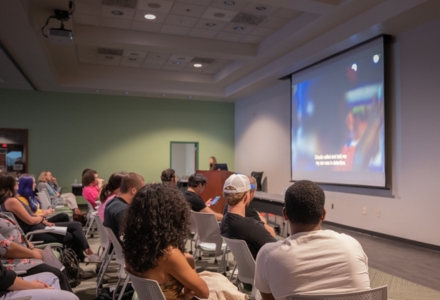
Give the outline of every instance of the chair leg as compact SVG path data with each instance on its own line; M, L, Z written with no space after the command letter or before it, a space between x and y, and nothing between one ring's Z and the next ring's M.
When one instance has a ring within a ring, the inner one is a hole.
M236 270L237 266L237 264L235 264L230 276L229 280L231 281Z
M124 293L129 280L129 276L127 274L122 288L119 294L118 300L121 300Z
M97 276L96 296L97 298L99 295L99 290L102 286L104 281L105 275L106 272L109 266L114 253L114 248L112 252L112 253L106 255L106 259L103 262Z

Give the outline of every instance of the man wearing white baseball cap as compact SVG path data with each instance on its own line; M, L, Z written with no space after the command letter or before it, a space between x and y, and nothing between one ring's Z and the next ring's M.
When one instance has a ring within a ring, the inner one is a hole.
M254 218L249 218L245 217L245 213L246 207L251 200L250 191L252 187L247 176L239 174L232 174L225 182L223 189L223 195L228 205L228 212L225 214L221 223L221 235L233 239L240 239L246 241L250 251L254 258L255 258L260 248L267 243L276 242L277 240L266 229L263 222L259 221Z

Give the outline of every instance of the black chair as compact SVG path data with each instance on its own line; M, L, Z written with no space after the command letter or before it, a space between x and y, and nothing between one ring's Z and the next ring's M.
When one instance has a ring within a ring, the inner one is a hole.
M262 189L262 183L263 173L265 172L253 172L255 171L251 172L251 176L252 176L256 179L257 183L257 191L261 191Z

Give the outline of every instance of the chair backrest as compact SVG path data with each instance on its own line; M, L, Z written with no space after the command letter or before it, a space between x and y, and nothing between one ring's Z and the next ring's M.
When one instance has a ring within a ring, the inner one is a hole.
M255 271L255 261L245 241L237 239L231 239L223 237L227 244L234 257L237 264L239 270L238 275L238 279L242 282L250 284L253 284Z
M94 217L98 228L100 240L100 246L106 249L109 247L110 243L110 241L107 233L103 224L100 216L96 214L92 217Z
M262 183L263 173L265 172L257 172L253 171L252 173L251 171L251 176L252 176L256 179L257 183L257 191L261 191L262 189Z
M343 294L312 295L308 295L300 294L287 297L286 296L286 300L387 300L387 286L380 286L382 287L375 288L367 291L347 293Z
M201 243L216 243L216 255L220 255L223 253L221 249L223 241L223 239L220 234L220 228L217 220L214 214L210 213L196 212L192 211L192 217L196 225L197 231L197 241Z
M44 192L38 192L37 194L39 199L41 203L41 209L48 209L51 205L50 199L46 193L46 192L42 191Z
M123 265L124 265L125 261L124 259L123 250L120 241L115 235L111 228L107 227L104 226L104 227L111 242L114 248L116 260L118 264Z
M138 300L166 300L165 296L164 296L160 287L157 281L143 278L134 275L127 270L125 270L132 282L132 284L138 296Z

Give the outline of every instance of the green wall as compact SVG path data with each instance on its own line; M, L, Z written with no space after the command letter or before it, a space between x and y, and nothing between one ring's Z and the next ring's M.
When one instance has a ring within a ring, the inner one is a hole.
M160 181L160 174L163 169L170 167L170 141L186 141L199 142L199 169L208 169L210 156L216 156L219 162L225 162L234 171L234 103L228 103L171 99L158 99L138 97L96 95L8 90L0 89L0 128L18 128L29 129L29 149L28 164L30 173L38 176L42 170L49 168L62 186L67 187L77 178L80 183L82 170L86 168L96 169L101 177L106 180L114 171L133 171L141 174L147 182Z

